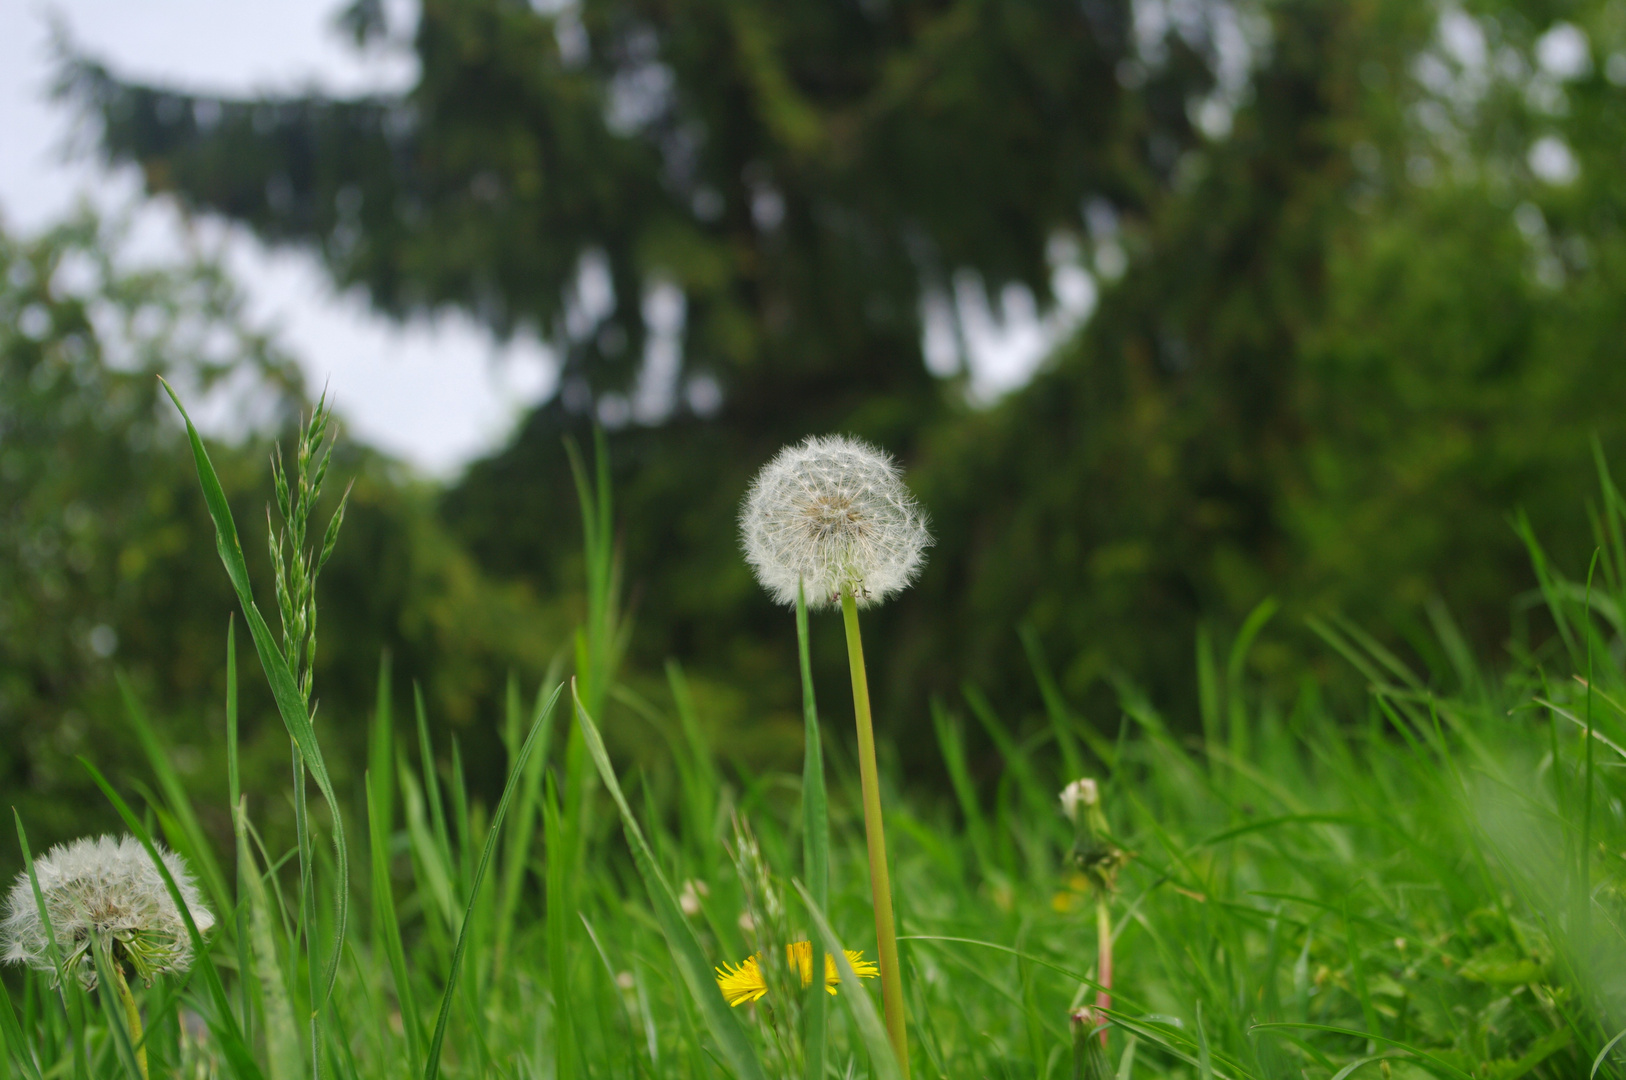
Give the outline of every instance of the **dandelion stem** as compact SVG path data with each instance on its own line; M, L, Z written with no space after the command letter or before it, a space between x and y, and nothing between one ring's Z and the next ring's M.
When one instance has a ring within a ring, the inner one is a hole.
M854 595L850 584L843 584L841 594L856 717L861 783L877 938L877 948L886 1025L904 1080L909 1078L905 1009L886 853L868 685Z
M1106 1010L1110 1010L1112 1001L1110 992L1113 980L1112 931L1108 893L1099 886L1096 890L1096 909L1098 940L1098 971L1100 988L1096 996L1096 1006L1102 1025L1099 1036L1103 1049L1107 1044Z
M108 959L112 960L107 966L111 969L113 985L124 1008L131 1044L134 1049L138 1066L143 1080L148 1078L148 1060L146 1048L144 1044L144 1031L140 1013L123 971L122 963L111 955L109 950Z

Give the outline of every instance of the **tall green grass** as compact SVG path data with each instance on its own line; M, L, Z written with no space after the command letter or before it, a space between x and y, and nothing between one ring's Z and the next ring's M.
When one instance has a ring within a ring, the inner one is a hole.
M1496 676L1469 657L1442 611L1435 667L1416 671L1356 627L1330 619L1315 628L1370 684L1364 709L1335 715L1314 692L1274 701L1249 683L1247 654L1272 615L1268 603L1229 642L1203 637L1194 657L1201 715L1165 718L1133 686L1120 686L1117 712L1084 717L1061 694L1036 636L1023 634L1045 715L1025 718L970 686L932 710L952 799L931 800L895 773L884 775L914 1072L936 1077L1479 1078L1626 1076L1626 820L1626 507L1601 462L1595 566L1562 572L1524 524L1540 591L1519 601L1547 612L1551 637L1513 650ZM714 757L678 666L663 698L638 694L620 674L627 636L602 443L591 466L576 454L590 596L566 666L535 687L511 686L493 723L509 752L502 798L493 808L471 799L460 753L422 708L398 718L389 704L401 674L382 663L360 799L345 800L330 782L298 669L257 610L230 515L196 432L192 442L223 560L299 764L323 798L303 811L294 847L268 849L249 808L301 790L242 792L237 772L235 637L225 636L231 842L216 848L140 702L127 690L127 716L147 754L144 768L114 770L133 807L101 775L116 763L85 762L135 835L183 853L220 917L189 975L137 988L154 1077L509 1077L893 1077L876 986L845 974L838 997L801 991L779 958L788 939L875 952L857 776L846 722L821 726L810 684L804 695L808 760L802 775L744 774ZM11 970L0 988L0 1077L129 1077L136 1050L119 1015L70 981ZM1055 794L1081 772L1100 779L1113 841L1133 854L1110 901L1116 968L1106 1057L1076 1056L1069 1016L1095 997L1095 900L1069 861L1074 835ZM617 772L601 733L616 724L665 739L677 780ZM756 1006L727 1008L710 969L761 950L771 994ZM804 610L794 625L807 672Z

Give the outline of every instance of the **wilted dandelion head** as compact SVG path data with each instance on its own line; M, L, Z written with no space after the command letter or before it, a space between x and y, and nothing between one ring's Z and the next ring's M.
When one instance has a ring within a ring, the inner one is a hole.
M924 549L931 543L926 516L903 482L901 470L887 454L861 441L843 436L813 437L782 450L756 477L741 510L742 547L759 581L780 604L795 605L799 583L804 583L808 607L817 608L837 603L843 585L851 587L859 607L876 603L910 584L924 564Z
M185 923L149 854L135 838L103 836L56 846L33 864L51 929L67 968L89 988L96 984L96 969L88 954L98 938L119 959L128 961L145 983L161 972L188 970L192 961L192 947ZM53 971L46 929L27 873L22 873L9 893L6 918L0 925L0 954L6 962L24 964L45 971ZM158 846L159 855L175 880L200 933L214 926L214 916L203 904L197 887L179 855Z

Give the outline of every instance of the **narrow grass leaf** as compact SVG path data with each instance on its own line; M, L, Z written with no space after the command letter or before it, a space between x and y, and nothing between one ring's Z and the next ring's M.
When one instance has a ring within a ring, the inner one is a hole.
M1298 1022L1267 1022L1253 1025L1253 1030L1304 1030L1338 1034L1359 1038L1370 1039L1380 1044L1395 1048L1413 1056L1419 1065L1438 1075L1450 1076L1458 1080L1475 1080L1469 1073L1427 1052L1404 1042L1365 1031L1340 1026Z
M381 784L368 769L364 782L369 811L369 835L371 854L371 885L374 920L377 929L378 945L385 953L395 986L395 993L406 1039L410 1072L417 1076L422 1072L423 1044L420 1020L407 964L396 911L389 868L389 809L380 790Z
M117 998L112 987L115 977L110 967L114 962L110 954L110 943L105 943L93 932L89 953L97 974L97 993L108 1021L107 1026L116 1056L127 1074L134 1080L147 1080L146 1069L138 1062L134 1031L130 1029L124 1004Z
M188 849L183 852L202 881L211 902L218 910L230 910L232 904L223 873L205 837L185 788L171 764L170 755L153 729L123 669L116 672L116 679L128 720L135 733Z
M543 715L536 718L519 753L519 758L506 783L489 829L479 862L469 886L467 905L456 943L434 1031L430 1043L424 1073L425 1080L435 1080L439 1073L439 1059L463 956L467 945L470 926L478 901L481 886L497 843L504 817L515 790L521 780L525 763L535 745L545 717L555 708L561 689L556 689L543 711Z
M810 918L836 964L842 991L838 996L847 1009L870 1056L873 1076L878 1080L902 1080L903 1073L894 1050L885 1024L871 999L860 983L844 950L843 944L833 931L823 911L813 903L811 895L802 883L796 882L796 887L807 907Z
M824 776L821 739L811 667L807 610L803 585L799 584L795 614L799 662L803 693L804 731L804 769L802 789L802 817L804 860L803 870L813 906L822 912L828 907L829 863L828 802ZM804 1017L805 1080L823 1080L825 1072L827 1028L825 1017L827 995L819 979L813 979L805 996ZM810 971L822 972L826 969L822 941L816 938L810 944Z
M1594 1060L1589 1075L1589 1080L1595 1077L1610 1052L1626 1035L1626 1029L1623 1029L1605 1044Z
M239 944L240 980L254 987L260 999L266 1065L270 1080L296 1080L304 1074L304 1059L289 992L277 954L271 912L271 902L248 840L246 808L240 803L235 813L239 859L239 872L247 930Z
M323 977L323 1000L331 996L336 983L348 917L349 887L349 860L342 813L300 691L273 634L254 601L249 576L235 524L221 484L195 427L175 392L164 382L164 389L183 417L203 492L216 531L217 549L237 596L280 715L331 810L335 850L335 864L339 879L335 891L335 930L332 954Z
M739 1080L766 1080L760 1060L718 988L712 970L682 912L677 899L658 864L633 815L612 767L597 728L578 696L574 697L577 719L587 749L622 818L623 829L679 973L711 1033L727 1066Z
M64 957L61 951L37 875L25 829L18 811L13 807L14 821L25 868L40 919L46 933L47 951L53 965L60 1003L68 1026L73 1049L73 1059L76 1078L85 1078L89 1073L85 1047L84 1020L81 1009L82 999L67 976Z
M17 1019L9 993L0 980L0 1031L8 1051L28 1080L40 1080L41 1073Z

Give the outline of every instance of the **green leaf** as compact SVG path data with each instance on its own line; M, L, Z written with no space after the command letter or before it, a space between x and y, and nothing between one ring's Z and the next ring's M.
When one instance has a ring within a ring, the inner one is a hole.
M0 983L0 1033L12 1057L29 1080L41 1080L41 1073L29 1050L27 1043L16 1017L9 994L1 980Z
M804 869L812 904L822 912L828 905L829 857L829 832L827 795L824 777L821 740L811 669L807 610L803 585L799 582L795 617L803 698L805 750L802 801ZM805 1080L824 1080L827 1032L825 1017L827 995L821 979L814 977L807 993L804 1014ZM810 944L810 971L817 973L825 971L822 942L815 938Z
M372 771L368 769L364 781L369 811L369 830L372 880L371 885L374 916L381 947L386 954L395 985L395 990L406 1036L410 1069L414 1076L422 1070L422 1033L400 933L389 869L388 809L380 792L381 782L375 780Z
M127 1074L135 1080L146 1080L146 1075L136 1056L135 1033L130 1029L123 1004L118 1000L112 987L114 977L111 968L113 960L110 954L110 945L92 930L92 946L89 953L98 976L96 989L108 1021L107 1025L116 1053Z
M572 687L579 727L588 751L619 811L628 843L680 975L714 1039L725 1064L739 1080L766 1080L759 1058L718 989L712 969L682 913L676 896L661 870L630 809L609 760L597 728L576 694L574 680Z
M83 1078L88 1075L83 1027L84 1021L80 1008L82 1001L67 976L64 959L60 949L38 879L30 847L20 815L13 806L14 819L26 875L30 883L39 916L46 932L48 954L53 964L61 1005L67 1018L74 1049L75 1077Z
M188 849L183 852L202 881L211 902L218 910L227 911L232 907L223 873L204 835L184 786L170 763L170 755L152 728L138 699L124 672L119 670L116 677L127 718L140 744Z
M470 926L478 901L480 890L499 836L504 817L515 790L521 781L525 764L535 745L546 718L553 711L563 686L556 689L542 713L533 723L505 786L489 829L480 860L470 884L466 908L452 957L450 968L423 1074L426 1080L435 1080L439 1071L439 1059L463 956L467 945Z
M1434 1072L1463 1080L1474 1080L1470 1074L1427 1052L1400 1041L1388 1038L1371 1032L1338 1026L1296 1022L1269 1022L1254 1024L1252 1030L1307 1030L1339 1034L1372 1041L1399 1049L1414 1056L1420 1064Z
M196 429L175 392L164 382L163 387L183 417L203 492L216 531L217 549L236 593L282 719L331 810L339 882L335 892L335 938L324 978L323 1004L333 994L347 928L349 888L349 860L341 810L303 700L287 664L255 602L235 524L221 484Z
M303 1051L283 970L278 961L272 921L270 900L247 837L246 810L239 806L236 816L240 875L247 917L246 940L239 943L241 971L245 985L251 981L260 996L267 1069L271 1080L297 1080L304 1075Z
M821 909L814 905L810 893L802 883L794 882L807 907L810 918L836 964L843 992L838 995L847 1008L869 1053L874 1076L879 1080L902 1080L903 1074L884 1023L872 1000L863 988L846 955L842 942L838 939Z

